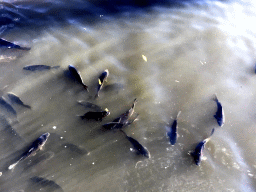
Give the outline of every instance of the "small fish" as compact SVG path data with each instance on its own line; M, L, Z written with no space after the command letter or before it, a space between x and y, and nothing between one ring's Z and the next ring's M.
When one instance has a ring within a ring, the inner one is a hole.
M58 190L59 191L63 191L63 189L57 184L53 181L51 180L46 179L42 177L35 176L29 179L31 180L31 181L40 185L40 187L50 187L49 191L54 191Z
M13 107L2 97L4 96L0 97L0 105L5 108L8 113L17 119L17 113Z
M113 122L118 122L122 124L126 124L129 118L133 115L136 102L137 102L137 98L135 98L133 102L133 104L131 108L127 111L114 120Z
M217 105L217 110L215 115L214 116L216 119L219 126L221 127L223 126L225 122L225 118L224 111L220 102L218 101L217 96L215 93L214 101L216 101Z
M105 123L107 124L102 125L105 129L112 130L117 129L121 129L128 126L134 122L136 119L137 121L137 118L139 114L138 113L134 119L130 121L126 121L125 123L120 123L120 118L116 118L113 122Z
M92 119L98 121L102 121L103 118L109 115L110 115L110 113L107 108L105 110L100 112L96 112L90 111L86 113L82 116L80 117L83 119L91 120Z
M24 160L32 155L35 155L37 151L42 150L42 149L45 144L47 140L50 135L51 134L47 132L47 133L42 134L41 136L34 141L26 152L22 154L21 158L16 162L12 164L8 167L9 171L10 169L14 169L17 164L21 161Z
M146 147L143 147L138 141L131 137L127 136L127 135L124 131L120 130L123 134L124 133L126 137L130 142L133 146L136 151L140 154L148 158L150 158L150 154Z
M31 48L26 47L22 47L20 46L5 40L0 38L0 47L6 47L10 49L11 48L13 48L23 50L30 50Z
M31 107L30 106L23 103L19 97L12 93L7 93L7 94L11 101L23 106L24 107L31 109Z
M82 79L80 74L76 68L74 66L70 65L69 66L69 71L71 75L78 83L82 84L84 88L88 91L88 86L85 85Z
M88 152L84 149L78 146L71 143L65 143L61 145L63 146L62 147L66 148L64 149L70 149L68 150L74 154L79 155L81 155L79 156L87 154Z
M45 70L56 69L60 67L61 66L54 66L40 65L28 65L22 68L25 70L34 71L41 71Z
M95 96L95 98L99 96L99 92L103 86L104 80L105 82L109 74L109 72L107 68L99 77L98 80L98 85L97 92Z
M177 131L178 127L177 122L178 116L180 115L181 111L179 111L177 115L175 120L173 122L170 128L167 132L168 133L166 133L170 140L171 145L175 145L175 144L177 140L177 134L178 136Z
M193 156L195 163L195 164L199 166L201 162L203 153L202 153L204 149L205 144L210 140L210 138L213 134L215 129L213 128L211 133L210 136L199 143L197 145L194 151L195 152L191 152L190 155Z
M109 92L111 91L112 93L114 91L118 93L119 90L123 90L124 89L124 85L122 84L116 83L111 84L107 85L102 88L102 91Z
M98 112L103 110L101 107L95 104L89 102L83 101L78 101L79 104L87 108L94 109L92 110L98 111Z

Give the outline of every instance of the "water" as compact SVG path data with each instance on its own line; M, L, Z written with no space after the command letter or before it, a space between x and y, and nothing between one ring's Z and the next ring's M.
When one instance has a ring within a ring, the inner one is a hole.
M177 2L173 1L163 2L147 1L133 5L130 1L124 2L114 1L103 4L99 2L67 1L23 1L5 1L1 3L0 37L23 46L31 47L30 51L0 48L0 85L1 93L6 99L8 91L14 93L20 97L24 103L31 106L32 110L12 104L18 114L18 124L6 111L1 108L0 170L2 174L0 178L0 191L62 191L54 185L36 183L29 179L35 176L54 181L65 191L192 191L255 191L256 170L255 151L256 143L254 126L255 122L255 76L254 72L256 40L254 30L256 4L252 1L187 1ZM122 133L103 130L101 125L112 120L131 107L134 98L139 99L134 111L139 114L139 119L125 129L126 134L133 137L150 150L151 158L147 159L131 152L132 146ZM6 168L15 161L28 145L45 132L51 133L44 150L18 164L12 172ZM89 101L109 110L112 113L101 122L84 122L78 117L89 110L76 103L79 100ZM199 167L194 164L192 157L188 154L198 143L209 135L214 126L216 130L204 151L204 159ZM172 147L165 136L165 126L175 118L178 111L182 111L178 119L179 135L176 145ZM76 66L89 89L88 93L64 74L70 64ZM216 111L216 104L213 100L215 92L225 111L226 121L223 127L219 128L213 116ZM97 100L92 99L96 92L97 78L107 68L110 74ZM21 70L25 65L41 65L60 66L60 68L39 72L32 72Z

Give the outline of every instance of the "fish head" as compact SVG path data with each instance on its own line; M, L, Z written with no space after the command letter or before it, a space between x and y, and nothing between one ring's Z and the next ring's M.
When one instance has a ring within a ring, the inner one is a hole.
M110 115L110 111L106 108L104 112L103 110L103 117L105 117L109 115Z

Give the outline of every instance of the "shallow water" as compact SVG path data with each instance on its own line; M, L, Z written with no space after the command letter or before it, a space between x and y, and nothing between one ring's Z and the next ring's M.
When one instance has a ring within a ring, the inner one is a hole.
M169 0L167 4L148 1L147 6L132 5L129 1L124 8L122 3L115 1L111 10L98 2L68 1L49 1L45 2L17 1L1 3L0 37L23 46L31 47L30 51L0 48L0 85L1 93L8 102L7 92L12 92L19 96L24 103L32 106L31 110L11 102L18 115L17 120L1 107L0 170L3 174L0 178L0 191L62 191L52 184L47 186L32 182L30 178L37 176L53 181L65 191L194 191L255 191L256 168L255 153L256 142L254 125L255 121L255 84L256 79L254 71L256 42L254 28L256 4L251 1L238 1L184 1L180 3ZM130 108L135 97L139 100L134 109L140 118L124 130L128 136L135 138L150 151L151 158L147 159L131 151L132 146L121 132L104 130L101 125L111 121ZM51 134L43 150L19 163L13 171L6 170L22 153L26 147L44 132L50 132ZM79 116L90 110L76 103L80 100L89 101L109 110L111 114L100 122L81 120ZM195 148L196 144L206 138L215 126L215 133L205 147L203 160L200 166L196 166L188 153ZM165 135L166 127L175 117L178 111L182 111L178 119L179 135L176 146L171 146ZM89 93L84 90L82 86L66 76L67 65L74 65L79 70L84 82L89 88ZM223 127L218 127L216 120L213 116L216 111L216 104L213 99L216 92L225 112L226 121ZM105 69L109 69L109 76L102 89L99 98L95 99L97 78ZM21 69L27 65L48 65L61 67L45 71L32 72Z

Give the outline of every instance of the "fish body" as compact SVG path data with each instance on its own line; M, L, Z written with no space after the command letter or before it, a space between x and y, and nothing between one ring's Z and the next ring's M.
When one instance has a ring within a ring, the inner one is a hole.
M38 71L49 70L53 68L58 68L61 66L55 66L51 67L53 66L43 65L28 65L22 68L25 70L34 71Z
M121 130L121 132L122 132L124 133L126 137L130 142L133 146L136 151L140 154L148 158L150 158L150 154L148 150L146 149L148 148L143 147L138 141L131 137L127 136L125 132Z
M99 92L103 86L104 80L105 82L109 74L109 72L107 68L103 73L99 76L98 81L97 93L96 93L95 97L98 97L99 96Z
M8 112L16 118L17 118L17 113L13 107L2 97L0 97L0 105L8 111L6 112Z
M173 122L170 128L167 132L167 136L169 137L171 145L175 145L176 141L177 141L178 133L177 134L178 130L177 132L178 128L178 124L177 120L179 115L181 112L182 111L179 111L176 118Z
M0 38L0 47L6 47L10 49L11 48L13 48L23 50L30 50L30 48L24 47L22 47L13 43L10 42Z
M102 119L110 114L111 113L107 110L109 109L105 109L105 111L97 112L90 111L86 113L82 116L80 117L83 119L91 120L102 121Z
M204 141L199 142L195 148L195 150L191 153L190 153L191 155L194 159L195 164L199 166L201 162L204 148L206 143L210 140L210 138L214 132L214 128L213 127L210 137L207 137L209 138L202 140Z
M214 116L216 119L219 126L222 127L224 125L225 121L225 117L223 108L221 104L218 100L216 94L215 95L214 101L216 101L217 105L217 110Z
M88 86L85 85L82 79L80 74L76 68L72 65L70 65L68 66L69 70L69 71L71 75L78 83L82 84L84 88L88 91Z
M43 134L33 142L29 148L29 150L28 150L22 154L21 158L16 162L8 167L9 170L14 168L20 161L24 160L32 155L35 155L37 151L42 150L42 149L45 144L47 140L50 135L50 132L49 134L48 132Z
M29 179L31 180L31 181L38 184L39 185L41 186L39 187L47 187L51 188L48 190L53 191L54 189L54 191L58 190L56 191L63 191L63 189L57 184L53 181L51 180L46 179L42 177L35 176Z
M117 122L115 121L119 120L119 123L124 124L126 124L129 118L133 115L136 102L137 102L137 101L136 97L131 108L127 111L114 120L113 122Z
M27 108L31 109L31 107L30 106L23 103L19 97L12 93L7 93L8 96L10 100L14 102Z

